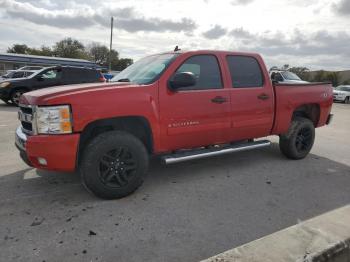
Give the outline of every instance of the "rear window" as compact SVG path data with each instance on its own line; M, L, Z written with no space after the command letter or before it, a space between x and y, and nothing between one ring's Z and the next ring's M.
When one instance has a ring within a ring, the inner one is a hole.
M74 79L76 81L87 82L96 81L99 79L100 75L98 71L93 69L77 68L67 68L67 77Z
M241 56L231 55L227 57L227 61L231 76L232 84L232 88L240 88L259 87L263 86L263 75L260 67L258 61L254 57L246 56Z

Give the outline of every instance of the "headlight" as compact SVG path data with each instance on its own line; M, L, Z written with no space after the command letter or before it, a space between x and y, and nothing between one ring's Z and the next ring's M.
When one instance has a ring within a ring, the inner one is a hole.
M71 112L69 105L63 105L61 106L37 107L35 111L36 125L36 129L38 134L63 134L72 133L72 129Z
M8 87L10 84L10 82L4 82L0 84L0 88Z

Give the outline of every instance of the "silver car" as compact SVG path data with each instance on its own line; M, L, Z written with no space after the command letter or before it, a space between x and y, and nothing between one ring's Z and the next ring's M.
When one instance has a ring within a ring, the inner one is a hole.
M335 101L339 101L343 102L347 104L350 104L350 85L340 85L342 86L335 87L333 91L333 100Z
M282 82L288 84L299 84L308 83L308 82L303 80L294 73L289 71L276 70L272 70L271 72L270 70L270 75L271 79L278 82Z

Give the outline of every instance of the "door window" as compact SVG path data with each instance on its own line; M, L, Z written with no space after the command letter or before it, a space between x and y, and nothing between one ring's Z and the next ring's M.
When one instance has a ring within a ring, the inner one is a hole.
M222 88L222 83L221 74L219 66L217 59L214 55L196 55L188 59L177 69L176 73L189 72L193 73L196 79L196 84L192 86L178 89L180 90L186 90L217 89Z
M45 79L60 79L61 77L62 70L58 69L51 69L47 71L42 74L42 78Z
M229 69L231 75L232 87L235 88L263 87L263 75L260 67L258 61L254 57L246 56L241 56L231 55L227 57L227 61Z

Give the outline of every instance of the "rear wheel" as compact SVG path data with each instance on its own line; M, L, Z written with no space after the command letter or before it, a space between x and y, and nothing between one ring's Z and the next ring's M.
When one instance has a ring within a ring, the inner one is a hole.
M17 106L19 105L19 100L22 94L26 92L26 90L22 89L16 89L18 90L14 90L11 94L10 99L13 104Z
M279 144L281 152L288 158L298 160L296 159L301 159L306 157L311 150L314 143L315 135L315 129L313 123L309 119L301 117L296 117L292 122L287 134L280 135L280 139Z
M344 101L345 104L350 104L350 97L346 97Z
M146 149L142 142L132 135L125 132L117 131L110 131L102 134L93 139L89 145L85 148L80 168L82 181L86 188L91 192L97 196L106 199L122 198L132 193L142 184L148 168L148 154Z

